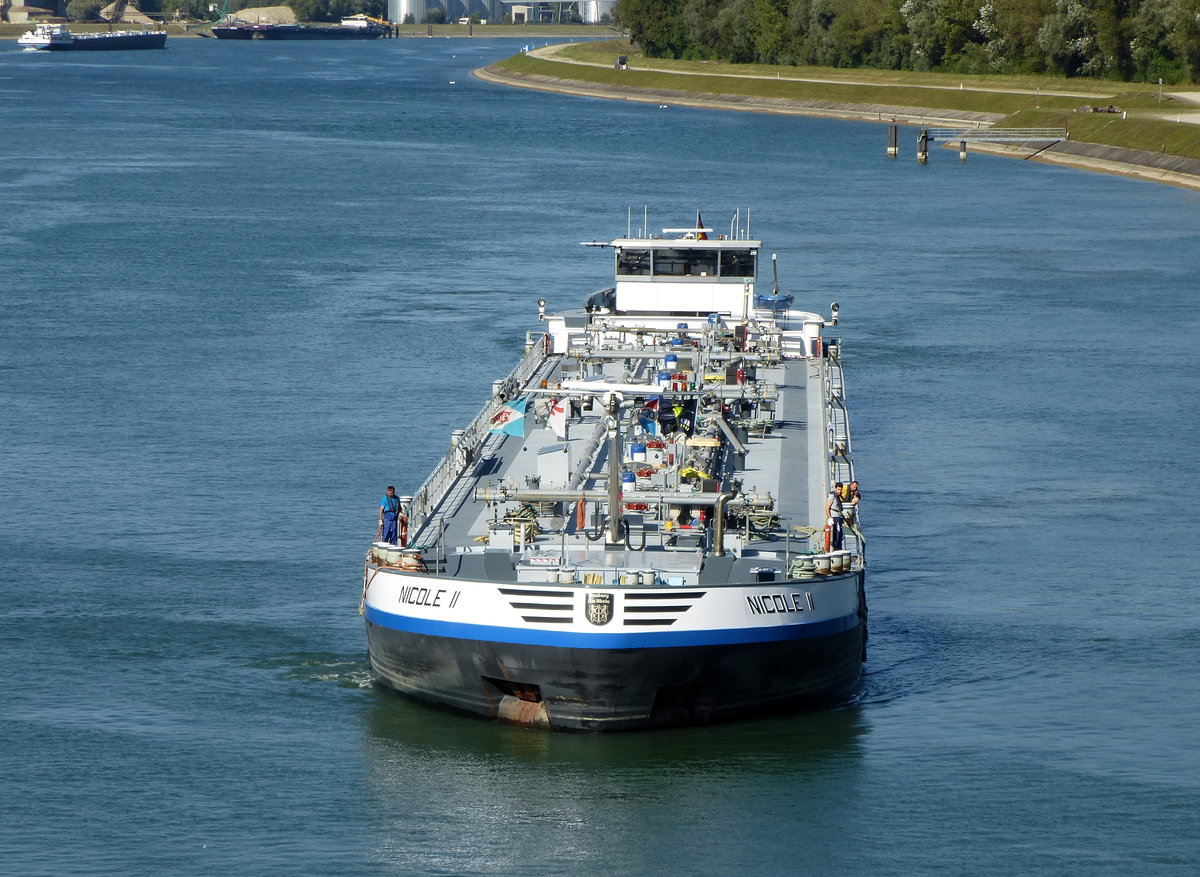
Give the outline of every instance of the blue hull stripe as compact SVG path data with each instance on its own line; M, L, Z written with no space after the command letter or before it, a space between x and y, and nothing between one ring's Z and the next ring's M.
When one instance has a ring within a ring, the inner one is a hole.
M585 649L665 648L674 647L762 643L824 637L841 633L857 627L860 621L856 613L819 622L749 628L613 633L607 632L583 633L564 631L503 627L431 620L393 614L368 606L364 615L371 624L394 630L464 640Z

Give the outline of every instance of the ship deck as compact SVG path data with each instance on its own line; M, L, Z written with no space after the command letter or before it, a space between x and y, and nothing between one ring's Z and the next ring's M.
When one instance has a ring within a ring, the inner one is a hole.
M772 498L774 527L766 534L742 526L737 548L720 558L704 550L705 531L699 527L666 529L662 520L630 513L629 544L641 551L590 540L576 526L571 503L561 503L554 513L537 515L536 537L520 521L514 526L499 520L494 505L473 500L476 489L503 482L525 484L539 478L539 456L566 447L568 459L579 460L606 417L598 405L570 419L569 436L564 442L537 420L524 437L491 433L480 443L474 464L462 471L417 541L441 543L447 561L434 571L443 576L502 582L547 582L547 566L557 570L564 566L591 571L593 584L611 587L620 583L621 570L653 570L663 584L708 586L751 580L760 569L773 569L783 575L790 557L813 548L805 528L823 526L825 493L809 488L820 483L826 460L821 434L809 429L811 423L821 424L819 372L807 359L791 359L758 370L758 380L777 386L772 423L740 432L746 452L738 472L745 494ZM601 443L581 490L604 489L609 471L608 447ZM557 384L563 377L563 358L550 356L528 381L529 387ZM663 484L664 489L681 488L677 480Z

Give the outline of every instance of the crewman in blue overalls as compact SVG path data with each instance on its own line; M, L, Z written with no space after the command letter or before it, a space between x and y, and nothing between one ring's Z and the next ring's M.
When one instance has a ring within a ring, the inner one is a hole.
M385 495L381 500L379 516L381 528L381 541L391 544L398 544L398 522L400 517L401 507L400 500L396 495L394 486L387 486Z

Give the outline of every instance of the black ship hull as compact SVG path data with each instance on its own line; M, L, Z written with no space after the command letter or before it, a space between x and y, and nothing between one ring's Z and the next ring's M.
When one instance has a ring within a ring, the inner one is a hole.
M117 34L75 35L70 43L53 43L35 48L47 51L91 51L114 50L164 49L167 36L166 32L150 32L134 34Z
M457 710L521 724L582 731L620 731L720 721L762 713L827 704L847 694L859 679L865 642L865 623L857 623L846 630L817 638L748 644L626 649L590 649L475 641L400 631L367 622L369 653L377 678L388 687L410 697Z
M288 26L253 25L244 27L231 26L225 27L215 26L211 29L214 36L219 39L238 40L362 40L376 39L384 35L385 31L381 28L361 28L338 26Z

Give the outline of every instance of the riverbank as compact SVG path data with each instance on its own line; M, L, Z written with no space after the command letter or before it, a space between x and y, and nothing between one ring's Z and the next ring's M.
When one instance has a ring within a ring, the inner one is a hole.
M611 60L625 45L594 43L587 46L551 46L474 71L477 78L517 87L600 98L756 112L827 117L918 126L1007 127L1075 127L1070 139L1054 144L999 144L971 141L970 150L1121 175L1200 190L1200 126L1195 125L1200 109L1194 93L1153 94L1146 85L1125 85L1116 97L1124 108L1117 112L1077 114L1081 108L1114 106L1114 83L1025 78L973 78L970 84L945 75L898 74L892 71L843 71L765 72L740 65L736 74L726 65L695 65L636 58L637 69L614 70ZM1158 150L1137 147L1160 142Z
M599 25L462 25L456 24L434 25L399 25L396 37L403 38L507 38L535 41L548 40L603 40L612 38L617 34L612 27ZM185 23L169 22L164 26L171 37L207 37L212 35L200 32L211 25L195 22ZM31 23L0 22L0 40L15 40L35 26ZM74 32L101 32L111 29L106 22L71 22L68 27ZM114 24L112 28L141 29L138 25Z

